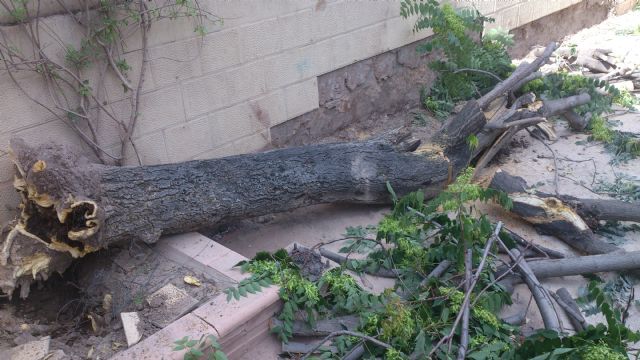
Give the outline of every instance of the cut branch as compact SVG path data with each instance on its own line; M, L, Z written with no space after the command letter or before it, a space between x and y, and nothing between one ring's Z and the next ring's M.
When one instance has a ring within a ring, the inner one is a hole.
M508 193L513 203L511 211L533 225L539 232L555 236L579 251L589 254L602 254L622 250L616 246L599 240L577 212L557 197L540 193L531 194L526 191L526 182L521 178L512 176L505 172L499 170L495 175L490 185L491 188Z
M540 283L535 274L524 259L516 249L509 251L507 247L500 241L499 242L516 265L524 281L529 288L535 300L542 317L546 329L553 330L558 332L560 331L560 327L557 316L554 311L550 296L545 288Z
M328 319L317 320L315 326L310 326L306 321L298 320L294 321L292 327L292 334L295 336L309 337L320 336L325 336L337 331L348 330L355 331L360 324L359 318L356 316L342 316ZM283 325L282 321L281 321L276 318L272 318L270 322L270 329Z
M341 265L345 265L347 269L355 271L349 263L348 260L354 260L359 261L356 259L348 259L346 256L338 254L324 248L320 248L320 254L324 257ZM387 269L381 268L374 271L370 271L366 269L362 270L366 273L375 276L387 278L399 278L399 273L394 269Z
M586 329L587 323L574 299L571 296L566 288L561 288L556 291L555 295L552 291L551 294L559 305L563 308L576 332L579 332Z

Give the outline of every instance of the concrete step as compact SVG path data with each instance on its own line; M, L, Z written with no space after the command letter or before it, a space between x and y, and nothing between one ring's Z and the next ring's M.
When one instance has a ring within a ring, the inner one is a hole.
M129 359L182 359L185 351L173 351L174 341L186 336L195 339L211 334L217 337L225 352L231 360L241 359L259 343L273 340L269 330L269 319L282 308L277 286L272 286L259 293L228 302L224 293L219 293L190 313L186 315L132 347L115 355L112 359L122 360ZM171 260L196 269L212 280L222 290L247 277L249 274L242 274L234 265L247 258L235 252L196 232L162 238L155 248Z

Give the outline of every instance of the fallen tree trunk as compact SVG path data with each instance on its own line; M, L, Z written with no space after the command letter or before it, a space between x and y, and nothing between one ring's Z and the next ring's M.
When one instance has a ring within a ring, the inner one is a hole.
M483 130L487 122L483 109L494 99L509 91L521 79L536 71L545 62L556 45L551 43L543 56L531 64L523 63L512 75L484 97L467 102L459 114L444 125L429 143L423 144L406 133L394 132L382 138L359 142L315 145L207 160L153 166L117 167L94 164L80 153L63 146L45 145L33 148L17 138L11 141L12 155L19 173L15 186L22 196L21 214L4 239L0 256L0 289L8 294L21 285L21 295L26 296L30 281L47 278L51 272L64 270L72 257L77 258L117 243L138 240L153 244L161 235L190 231L221 222L295 209L307 205L326 203L390 203L387 183L400 195L423 188L427 197L433 197L459 173L487 143L470 150L469 138ZM495 139L504 129L487 129L484 133Z
M182 233L229 220L285 211L313 204L342 202L355 203L390 203L387 181L399 195L421 188L425 189L427 196L434 196L470 162L472 153L465 140L483 127L486 121L481 112L474 117L456 118L440 132L434 141L415 149L415 142L407 140L407 135L361 142L315 145L224 158L154 166L126 167L105 166L91 163L80 154L62 146L46 145L33 149L21 140L12 140L11 148L20 176L15 185L22 195L22 210L19 220L5 239L2 258L7 259L0 283L4 292L11 292L21 276L25 281L50 274L49 264L61 262L57 258L79 257L117 243L135 240L153 243L163 234ZM17 253L20 249L39 258L38 263Z
M576 211L557 197L542 193L530 193L526 191L526 182L520 177L512 176L505 172L499 170L491 181L490 188L508 193L513 203L511 211L533 225L541 233L555 236L574 248L587 254L603 254L622 250L616 246L599 240L589 227Z

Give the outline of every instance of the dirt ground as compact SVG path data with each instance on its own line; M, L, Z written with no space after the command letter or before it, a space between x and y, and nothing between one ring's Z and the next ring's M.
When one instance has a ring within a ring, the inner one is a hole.
M193 270L171 261L149 247L132 244L131 248L111 249L107 252L99 252L79 261L62 276L56 276L45 283L33 286L28 299L22 300L16 297L9 300L0 300L0 360L3 350L48 336L51 338L50 350L63 350L67 359L107 359L119 351L128 347L121 321L118 316L122 312L137 311L141 315L143 338L154 333L166 325L173 315L156 299L149 302L149 296L169 283L185 291L193 304L214 297L219 291L211 280ZM201 286L185 285L184 278L187 274L201 281ZM112 296L108 310L104 308L104 294ZM89 314L95 321L88 319Z
M56 277L33 289L28 300L0 299L0 351L46 336L52 336L51 349L61 349L72 359L105 359L127 346L119 319L115 317L109 322L98 324L98 331L93 331L91 321L85 316L90 312L102 319L108 316L102 308L103 299L95 294L110 292L114 298L111 316L124 310L150 311L146 297L165 284L171 283L183 289L198 301L214 295L219 290L199 274L165 259L151 249L141 249L142 256L132 257L128 248L110 250L108 256L102 253L79 263L62 277ZM538 190L591 198L608 198L616 189L610 185L622 181L640 183L640 159L618 162L600 143L588 141L588 135L571 131L562 120L554 121L557 140L548 143L549 148L523 131L512 142L511 146L480 174L481 181L487 181L498 168L522 177ZM347 226L374 225L389 211L386 207L322 205L240 222L202 232L234 251L249 257L262 250L273 251L295 242L310 245L341 238ZM565 39L564 44L574 44L579 48L610 48L627 62L640 66L640 11L613 18ZM365 120L318 142L347 141L366 138L402 126L410 126L417 135L426 138L438 129L441 122L420 109L412 109L403 112ZM480 208L530 241L569 253L573 251L555 238L537 234L533 228L494 206L484 205ZM530 295L526 288L519 286L514 295L514 305L504 310L505 315L528 309L525 330L543 327L536 305L528 307ZM629 250L640 250L640 231L624 228L630 224L620 224L603 238ZM609 118L622 130L640 134L640 112L620 110ZM576 297L586 283L583 277L573 276L542 281L551 290L566 286ZM270 359L275 354L275 350L265 346L245 358ZM184 285L183 275L194 275L203 281L202 288ZM639 308L633 305L629 322L632 328L640 329ZM98 274L88 280L87 274L95 274L95 268L109 269L109 277ZM148 335L160 327L149 323L144 332ZM634 285L636 294L640 294L640 286L635 278L628 278ZM587 321L596 322L602 320L592 315Z

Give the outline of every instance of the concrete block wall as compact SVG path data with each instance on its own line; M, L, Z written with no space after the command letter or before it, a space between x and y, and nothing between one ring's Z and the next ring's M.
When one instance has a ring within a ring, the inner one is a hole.
M400 0L377 1L365 0L200 0L201 7L224 18L224 24L211 26L207 35L201 38L195 34L193 21L189 19L164 20L153 25L149 33L148 59L134 140L141 162L146 165L225 156L259 150L270 145L272 128L318 108L321 95L318 89L318 76L406 45L429 36L431 32L412 33L413 22L399 17ZM0 72L0 111L2 118L0 129L0 222L13 217L16 197L11 188L12 169L6 151L9 137L26 137L32 144L52 141L82 145L77 135L51 113L32 102L15 86L6 73ZM581 1L577 0L467 0L452 2L464 5L473 4L481 11L496 18L495 26L513 28ZM55 30L57 36L44 37L48 50L54 56L63 57L65 42L79 44L78 31L71 18L53 13L45 19L48 31ZM108 99L107 107L122 119L129 119L131 104L120 83L111 76L106 76L104 90ZM125 57L132 67L129 79L136 79L141 67L141 36L137 32L127 36ZM119 130L102 115L99 144L119 156ZM51 99L39 77L21 73L23 87L32 97L51 105ZM0 23L3 32L17 43L25 44L15 26ZM94 67L84 75L92 84L97 80L100 72ZM138 160L132 151L127 151L127 165L137 164Z

